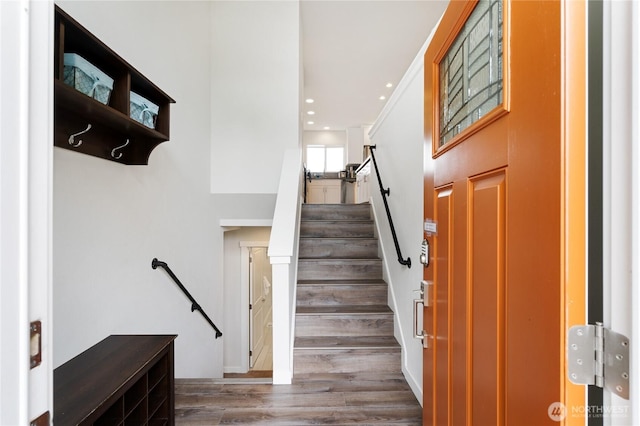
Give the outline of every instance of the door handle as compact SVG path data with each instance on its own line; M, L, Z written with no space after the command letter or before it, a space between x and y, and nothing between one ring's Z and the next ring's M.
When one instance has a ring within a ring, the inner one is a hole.
M413 337L416 339L422 340L422 345L424 349L430 349L431 346L430 343L433 337L433 336L427 333L423 330L418 331L418 317L417 313L418 305L422 304L424 306L424 299L414 299L413 302L414 312Z
M432 307L432 293L433 281L421 280L421 286L420 290L413 290L420 294L420 298L414 299L413 302L413 338L422 340L423 344L423 348L427 349L430 348L430 343L432 336L422 329L418 332L418 306L421 305L424 307Z
M424 330L420 330L418 333L418 305L422 304L424 307L424 302L422 298L418 299L414 299L413 302L413 315L414 319L413 324L413 337L417 339L424 339Z

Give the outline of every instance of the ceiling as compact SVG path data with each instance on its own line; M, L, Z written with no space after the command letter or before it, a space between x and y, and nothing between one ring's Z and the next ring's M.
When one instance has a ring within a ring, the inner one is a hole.
M304 99L312 98L314 102L304 104L304 130L341 130L373 124L386 102L423 45L449 2L445 0L419 0L415 1L387 0L301 0L304 80ZM314 111L315 115L308 115L307 111Z

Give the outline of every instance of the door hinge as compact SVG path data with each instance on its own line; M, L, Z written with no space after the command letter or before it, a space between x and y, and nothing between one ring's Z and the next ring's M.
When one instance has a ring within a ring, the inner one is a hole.
M622 398L629 399L629 349L630 341L626 336L612 331L604 327L601 322L594 325L579 325L570 328L568 338L568 372L570 381L576 384L594 385L608 390Z
M42 361L42 326L41 321L35 321L30 323L30 368L32 369L40 365Z

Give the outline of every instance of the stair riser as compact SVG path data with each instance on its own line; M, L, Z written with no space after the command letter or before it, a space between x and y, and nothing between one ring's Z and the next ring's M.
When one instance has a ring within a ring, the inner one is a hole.
M382 276L382 264L380 260L353 260L349 261L337 260L308 260L300 259L298 265L298 280L310 280L325 279L329 277L336 280L343 279L380 279Z
M301 238L310 238L314 237L327 238L374 238L374 227L372 222L319 222L309 221L311 222L302 221L300 225L300 234Z
M301 217L303 221L306 220L367 220L371 219L370 206L365 204L363 205L314 205L306 204L302 206Z
M388 298L388 290L386 285L298 285L297 294L297 306L324 306L351 305L386 305Z
M401 358L399 349L389 350L371 349L348 349L346 350L294 350L294 370L296 374L323 373L356 373L369 372L373 374L401 372Z
M354 258L358 259L371 258L378 258L378 244L376 239L350 239L330 238L326 239L306 238L301 238L299 246L299 258Z
M296 318L295 335L299 337L326 336L392 336L394 332L394 322L392 314L378 315L304 315L298 314Z

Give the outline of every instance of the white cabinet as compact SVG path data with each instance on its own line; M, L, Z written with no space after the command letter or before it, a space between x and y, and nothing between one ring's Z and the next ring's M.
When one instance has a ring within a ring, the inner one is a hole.
M337 179L318 179L316 180L312 180L307 186L307 203L312 204L337 204L341 203L341 180Z

